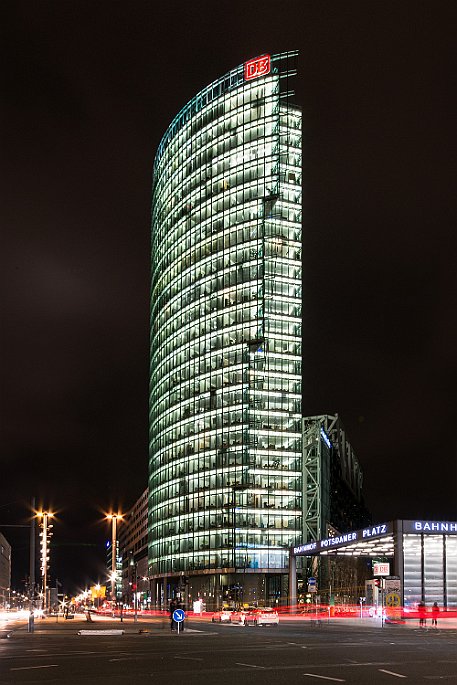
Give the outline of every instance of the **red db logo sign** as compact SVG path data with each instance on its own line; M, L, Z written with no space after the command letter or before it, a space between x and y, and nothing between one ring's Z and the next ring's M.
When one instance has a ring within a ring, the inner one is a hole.
M263 55L263 56L253 59L245 63L244 68L244 74L245 80L250 80L267 74L270 72L271 64L270 55Z

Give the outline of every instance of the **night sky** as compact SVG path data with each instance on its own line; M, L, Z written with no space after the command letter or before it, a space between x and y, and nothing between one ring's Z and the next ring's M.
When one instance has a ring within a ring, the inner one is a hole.
M304 223L304 415L339 412L364 472L364 496L376 522L401 517L457 520L456 365L455 41L455 2L341 1L186 2L78 0L2 2L3 85L1 138L1 407L0 530L13 545L13 586L28 573L28 530L2 526L28 523L30 498L59 512L51 555L51 577L60 576L67 588L103 578L104 543L109 532L101 511L129 507L147 486L148 345L151 174L156 148L171 119L196 92L238 64L260 54L300 49L300 73L295 85L303 109Z

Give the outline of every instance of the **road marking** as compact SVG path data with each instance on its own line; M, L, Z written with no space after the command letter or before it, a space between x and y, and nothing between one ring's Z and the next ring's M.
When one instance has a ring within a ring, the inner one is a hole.
M265 670L265 667L256 665L249 664L237 662L235 662L237 666L238 665L243 666L260 669Z
M29 667L18 667L10 668L10 671L29 670L33 669L48 668L52 667L56 667L60 666L56 664L52 664L50 665L28 666Z
M377 669L381 672L401 678L407 678L407 676L405 675L394 672L384 669Z
M65 652L65 655L82 654L99 654L99 652L86 650L71 650L67 652ZM123 654L123 652L119 652L117 653Z
M306 676L333 681L342 682L347 682L343 679L337 678L319 675L315 674L305 673L302 675Z
M113 636L124 635L125 630L117 629L108 630L88 629L88 630L85 629L78 631L77 635L82 636Z
M457 678L457 674L453 675L452 675L434 676L435 675L429 676L423 676L425 680L426 679L446 679Z
M184 659L198 661L203 661L203 658L199 658L186 656L176 656L173 658L178 659Z
M271 649L286 648L292 644L293 645L297 644L295 643L278 643L276 644L270 645L267 647Z

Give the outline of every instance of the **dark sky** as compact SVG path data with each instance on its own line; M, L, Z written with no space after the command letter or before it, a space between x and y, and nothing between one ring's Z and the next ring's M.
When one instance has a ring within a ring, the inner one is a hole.
M17 583L27 572L28 529L1 527L26 522L30 497L60 511L53 540L52 575L82 583L99 575L107 529L100 510L131 505L147 486L148 315L151 172L156 147L172 118L198 90L251 56L300 49L300 77L296 81L297 99L304 109L304 414L339 412L365 474L365 498L375 520L412 517L457 520L455 250L455 2L282 0L215 2L67 0L2 2L3 50L1 181L1 414L0 529L13 544L14 576Z

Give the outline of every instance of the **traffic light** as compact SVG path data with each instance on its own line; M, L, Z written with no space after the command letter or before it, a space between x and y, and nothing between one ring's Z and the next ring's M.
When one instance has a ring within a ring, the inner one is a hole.
M374 579L374 586L379 587L381 586L381 580L379 579Z

